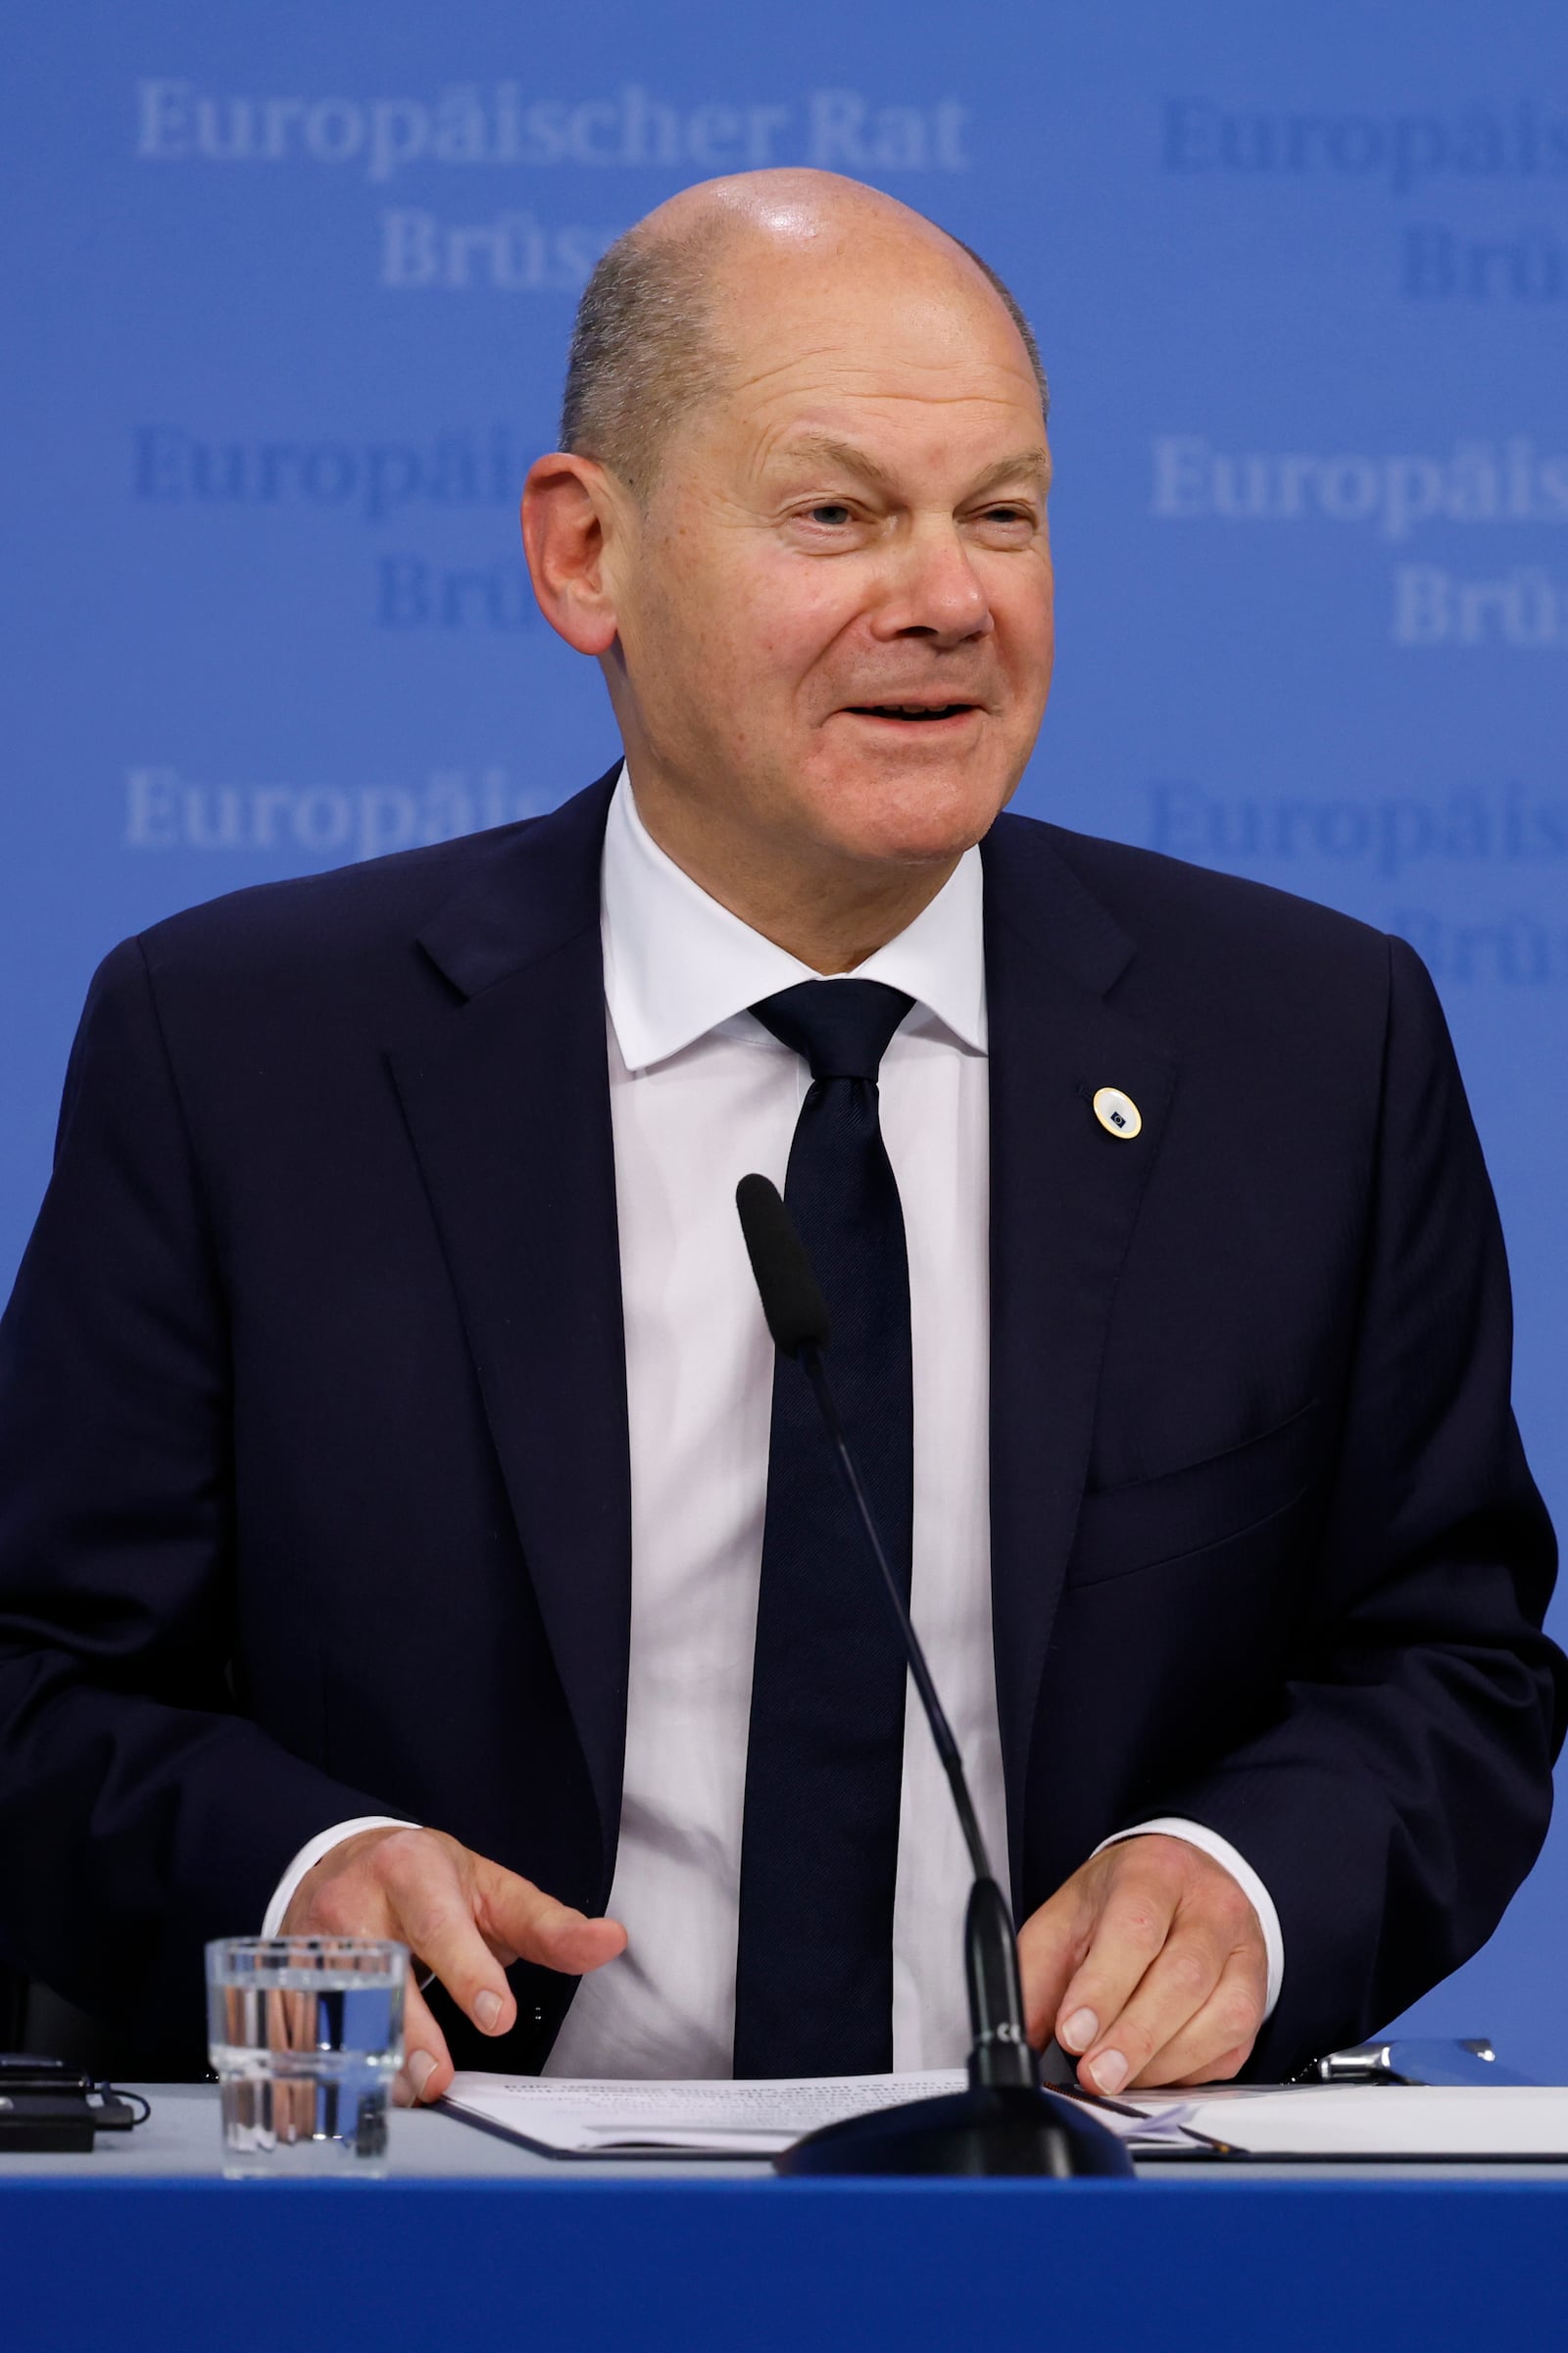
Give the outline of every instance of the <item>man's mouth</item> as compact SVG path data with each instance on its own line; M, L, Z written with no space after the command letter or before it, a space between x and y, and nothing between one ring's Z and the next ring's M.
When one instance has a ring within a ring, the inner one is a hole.
M849 714L905 723L929 724L967 716L980 707L968 702L954 702L928 705L889 702L845 707Z

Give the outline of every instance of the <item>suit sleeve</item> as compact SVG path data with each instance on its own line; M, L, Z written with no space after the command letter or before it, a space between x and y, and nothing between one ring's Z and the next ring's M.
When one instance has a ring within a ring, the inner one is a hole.
M1192 1817L1231 1841L1266 1883L1279 1911L1288 1963L1282 1996L1246 2072L1277 2080L1319 2052L1364 2039L1471 1955L1492 1932L1540 1849L1550 1814L1550 1765L1563 1736L1563 1659L1541 1631L1556 1563L1550 1526L1528 1470L1510 1408L1511 1308L1499 1223L1441 1008L1420 959L1393 941L1378 1157L1357 1341L1313 1604L1280 1701L1253 1739L1190 1784L1161 1791L1161 1810Z
M257 1932L271 1889L292 1854L327 1824L385 1809L292 1755L239 1713L229 1682L234 1567L228 1342L221 1286L199 1178L142 954L131 942L108 958L91 990L69 1068L51 1182L0 1331L0 1875L6 1958L100 2015L174 2006L200 2027L200 1985L183 1983L207 1937Z

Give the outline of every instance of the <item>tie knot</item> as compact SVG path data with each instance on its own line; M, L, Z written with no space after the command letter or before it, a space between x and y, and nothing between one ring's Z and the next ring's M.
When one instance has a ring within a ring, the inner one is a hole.
M755 1004L750 1010L770 1032L808 1060L813 1081L855 1079L875 1082L881 1060L890 1040L913 1003L912 997L880 982L847 978L804 982Z

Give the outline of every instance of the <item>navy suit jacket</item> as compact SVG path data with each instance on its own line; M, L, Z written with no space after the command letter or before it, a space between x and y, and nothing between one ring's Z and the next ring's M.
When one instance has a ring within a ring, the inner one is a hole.
M599 922L608 777L545 818L347 870L236 895L177 916L115 951L97 975L70 1065L53 1178L0 1335L0 1950L73 2000L163 2030L162 2065L199 2056L202 1941L255 1929L292 1853L339 1818L381 1811L429 1821L590 1912L605 1908L616 1851L627 1672L630 1561L626 1407ZM1494 1207L1434 991L1408 949L1309 903L1007 815L984 843L992 1116L992 1517L997 1676L1014 1904L1026 1916L1113 1830L1166 1811L1209 1823L1255 1865L1280 1909L1288 1973L1251 2072L1270 2076L1373 2030L1480 1945L1533 1860L1546 1826L1562 1684L1542 1625L1553 1546L1509 1413L1510 1305ZM519 1966L520 2026L503 2046L457 2031L459 2064L538 2065L572 1985ZM1106 1134L1089 1104L1100 1085L1123 1088L1144 1114L1136 1142Z

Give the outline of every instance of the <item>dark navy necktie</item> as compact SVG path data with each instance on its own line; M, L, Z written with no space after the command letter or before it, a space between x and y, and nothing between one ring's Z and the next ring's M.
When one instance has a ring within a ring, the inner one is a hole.
M740 1884L735 2075L749 2078L886 2072L892 2065L892 1945L906 1667L897 1629L802 1369L783 1359L776 1365L747 1768ZM808 1061L812 1075L789 1154L785 1196L827 1302L833 1330L826 1359L846 1430L891 1562L908 1593L912 1510L912 1408L907 1258L901 1202L880 1131L877 1079L882 1054L913 1000L877 982L847 979L802 983L752 1007L758 1019Z

